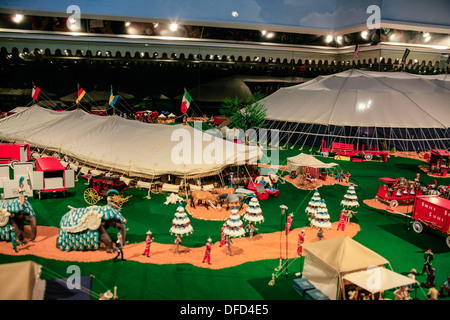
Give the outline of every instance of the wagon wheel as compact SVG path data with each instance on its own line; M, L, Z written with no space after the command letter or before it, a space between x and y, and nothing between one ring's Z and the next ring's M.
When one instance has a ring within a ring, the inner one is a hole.
M95 205L101 198L96 190L92 188L87 188L84 193L84 198L87 204L88 203L90 205Z
M373 159L373 155L371 154L365 154L365 157L364 155L365 160L369 161Z
M323 157L329 157L329 152L325 151L322 151L321 154Z
M391 206L389 207L393 209L397 207L398 207L399 204L397 200L391 200L389 204Z
M449 248L450 248L450 234L446 239L446 243Z
M414 221L413 224L413 230L417 233L421 233L423 231L423 227L422 223L421 223L418 221Z

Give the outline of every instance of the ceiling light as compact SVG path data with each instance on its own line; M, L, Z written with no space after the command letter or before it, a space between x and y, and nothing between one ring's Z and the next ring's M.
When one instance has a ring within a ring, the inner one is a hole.
M337 36L336 40L337 40L338 43L341 43L343 38L341 37L343 36Z
M178 28L178 24L174 23L171 23L169 29L173 32L175 32Z
M325 43L330 43L333 39L334 38L330 35L327 36L325 41L327 42Z
M232 14L233 17L238 17L238 12L237 11L233 11Z
M363 31L361 32L361 36L363 39L367 39L368 35L368 31Z
M427 32L426 31L423 35L424 38L430 37L430 34Z
M24 17L25 16L21 14L17 14L13 17L13 21L16 23L21 23L23 21Z
M267 34L267 31L266 30L262 30L261 33L263 36Z
M129 27L131 24L131 22L130 21L126 21L125 23L125 27Z
M268 32L270 33L267 33L266 37L270 39L271 38L273 38L275 34L272 32Z

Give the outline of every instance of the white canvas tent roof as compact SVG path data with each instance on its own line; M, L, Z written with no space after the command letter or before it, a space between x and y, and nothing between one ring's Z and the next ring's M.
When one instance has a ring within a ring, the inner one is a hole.
M342 276L348 273L364 270L373 266L382 266L390 263L386 259L370 249L357 242L351 238L346 236L342 237L313 242L302 245L305 252L305 260L303 272L303 277L307 279L333 301L337 298L339 286Z
M421 75L399 72L377 72L352 69L343 72L327 76L321 76L302 84L280 89L262 100L267 110L267 119L272 120L342 126L400 128L448 128L450 124L450 113L448 109L450 98L450 78L445 75Z
M299 154L299 155L292 157L287 158L287 164L286 171L289 172L295 170L299 167L323 168L331 168L339 165L335 163L325 163L317 159L313 156L308 154L302 153Z
M46 152L53 151L75 158L83 165L89 165L99 169L110 170L131 176L151 178L155 176L170 174L177 176L194 177L213 175L218 173L230 165L242 164L248 161L253 163L262 156L261 150L257 147L238 144L208 135L203 135L204 139L202 142L202 132L190 126L181 124L177 125L149 124L114 116L101 117L87 113L81 110L59 112L45 109L35 105L25 111L0 120L0 140L22 142L29 144L36 147L45 148ZM213 154L218 156L212 161L201 156ZM181 162L183 155L187 161Z
M413 279L390 270L383 267L379 267L381 268L372 269L351 273L344 276L343 279L347 280L368 291L374 293L412 284L413 284L417 281Z
M43 300L45 289L45 280L40 279L41 266L31 261L26 261L22 262L10 263L0 265L0 300Z

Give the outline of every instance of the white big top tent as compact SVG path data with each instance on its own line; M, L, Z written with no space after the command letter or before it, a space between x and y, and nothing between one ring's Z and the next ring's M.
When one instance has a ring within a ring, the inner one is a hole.
M321 76L302 84L281 89L261 100L267 110L268 127L280 130L280 138L290 144L317 145L324 139L329 146L332 142L357 143L363 142L368 146L386 149L394 147L400 150L427 150L433 148L447 149L450 145L448 129L450 124L450 78L446 75L420 75L401 72L380 72L351 69L343 72L327 76Z
M263 154L258 146L247 146L243 144L237 144L208 134L184 124L177 125L149 124L116 116L103 117L89 114L81 110L59 112L42 108L35 105L27 110L0 120L0 141L26 143L33 147L43 148L48 155L53 151L77 160L80 164L124 174L130 177L152 178L163 175L170 175L191 178L217 174L229 165L242 165L248 163L255 163Z

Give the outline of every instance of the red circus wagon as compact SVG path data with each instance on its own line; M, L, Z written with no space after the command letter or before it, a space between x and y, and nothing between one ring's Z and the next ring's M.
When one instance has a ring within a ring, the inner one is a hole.
M430 154L425 154L424 157L429 163L430 165L430 174L434 175L438 175L447 176L447 175L450 170L450 152L447 151L442 149L432 149L434 150L430 150Z
M412 217L414 221L412 226L414 231L418 233L422 232L425 226L441 232L446 235L446 243L449 248L450 246L450 200L434 195L425 196L417 196L415 200Z
M384 178L379 178L379 184L378 191L376 195L376 200L382 202L387 202L391 208L396 208L401 202L407 204L412 203L417 195L424 194L421 188L415 186L414 182L412 183L408 182L405 178L401 178L395 179L383 177Z

